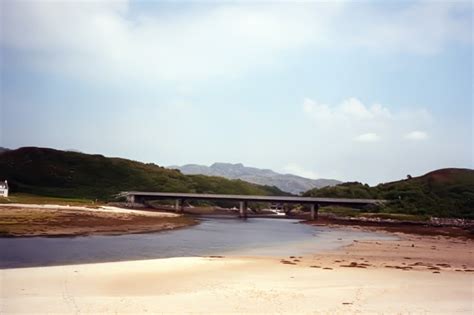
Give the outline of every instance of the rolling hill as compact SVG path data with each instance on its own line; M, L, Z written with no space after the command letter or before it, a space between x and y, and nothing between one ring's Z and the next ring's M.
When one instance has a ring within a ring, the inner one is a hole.
M380 184L373 187L356 182L348 183L344 183L336 186L310 190L303 194L306 196L324 197L371 198L387 199L391 201L380 211L395 213L400 213L446 217L453 217L474 219L474 170L468 169L448 168L430 172L422 176L416 177L409 176L404 180Z
M122 191L131 190L228 194L281 195L287 194L276 187L254 184L238 179L233 180L215 176L197 175L186 175L177 170L165 168L152 163L145 163L119 158L113 158L76 152L32 147L26 147L15 150L8 150L0 154L0 180L8 180L12 191L47 196L109 200ZM384 212L474 219L474 170L449 168L437 170L418 177L409 177L403 180L381 184L372 187L357 182L343 183L335 186L311 189L305 192L303 196L328 197L364 198L388 199L390 202L382 208L373 210Z
M145 163L119 158L114 158L69 151L63 151L46 148L26 147L7 151L0 155L0 180L7 179L13 192L22 192L48 196L86 198L105 200L109 199L121 191L132 190L178 192L245 194L270 195L286 194L275 187L263 186L245 182L241 180L233 180L217 177L198 175L183 175L180 171L164 168L152 163Z
M0 147L0 154L4 153L5 152L9 151L9 149L8 148Z

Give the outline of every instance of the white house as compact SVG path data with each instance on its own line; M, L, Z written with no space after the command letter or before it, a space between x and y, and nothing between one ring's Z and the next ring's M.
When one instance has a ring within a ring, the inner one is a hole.
M0 182L0 197L8 197L9 189L8 182L5 180L4 182Z

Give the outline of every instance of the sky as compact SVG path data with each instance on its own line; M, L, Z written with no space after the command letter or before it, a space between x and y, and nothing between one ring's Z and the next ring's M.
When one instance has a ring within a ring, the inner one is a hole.
M192 163L209 165L215 162L236 163L314 178L329 178L375 184L423 174L435 169L449 167L474 168L473 120L473 3L469 1L352 1L314 2L228 1L224 2L180 1L12 1L0 1L0 146L14 149L23 146L37 146L122 157L166 166Z

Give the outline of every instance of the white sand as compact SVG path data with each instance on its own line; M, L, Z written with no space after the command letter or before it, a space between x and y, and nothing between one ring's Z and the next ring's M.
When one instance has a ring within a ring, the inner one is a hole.
M127 214L142 215L146 216L163 217L175 217L179 216L178 214L167 212L151 211L147 211L131 209L126 209L117 207L109 206L101 206L92 208L80 206L57 205L43 204L22 204L11 203L7 204L0 204L0 207L4 207L30 209L38 209L61 210L72 210L98 212L107 212Z
M0 314L23 313L59 313L63 314L102 313L112 314L121 313L227 313L231 312L250 313L405 313L409 312L447 314L460 313L473 314L473 276L467 273L445 272L434 274L428 271L407 271L388 269L339 268L332 270L318 269L303 265L287 265L273 259L231 258L170 258L154 260L65 266L1 270L1 299Z
M192 313L204 314L243 313L302 313L341 314L350 313L369 314L373 313L396 314L414 313L431 314L474 314L474 241L465 239L397 234L398 239L383 241L359 241L338 250L305 257L248 258L175 258L94 264L0 270L0 314L116 314L171 313L175 314ZM343 267L354 262L367 264L366 269Z

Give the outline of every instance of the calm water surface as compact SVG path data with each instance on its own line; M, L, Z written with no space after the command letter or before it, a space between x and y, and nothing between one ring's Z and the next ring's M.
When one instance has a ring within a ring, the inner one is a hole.
M244 220L233 218L201 218L201 224L188 228L165 232L112 236L92 236L49 238L44 237L24 238L0 238L0 268L7 268L54 265L131 260L174 257L220 255L276 256L281 257L292 255L301 255L319 252L323 250L332 249L348 244L354 240L373 239L394 239L385 235L381 234L333 229L325 227L316 227L298 223L298 220L259 218Z

